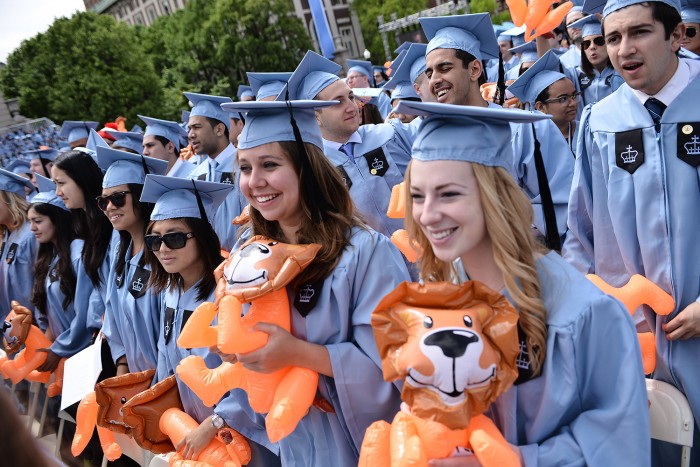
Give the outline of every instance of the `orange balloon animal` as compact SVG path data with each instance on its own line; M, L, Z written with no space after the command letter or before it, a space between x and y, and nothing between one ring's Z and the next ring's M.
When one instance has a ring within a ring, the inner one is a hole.
M291 327L291 318L286 287L314 258L320 245L288 245L257 236L248 241L217 268L215 274L217 279L216 304L204 303L197 308L184 327L177 343L179 347L188 348L216 346L226 354L247 353L260 348L267 343L268 335L262 332L253 331L251 327L260 322L273 323L288 331ZM266 426L270 441L276 442L291 433L313 403L318 384L318 373L305 368L290 367L268 374L257 373L246 369L242 364L225 362L216 369L209 369L200 356L189 356L181 361L176 370L179 377L206 405L212 406L228 391L234 388L243 388L247 393L251 407L258 413L267 413ZM252 302L248 313L242 317L242 303ZM218 312L218 326L211 325Z
M249 444L243 436L233 429L225 429L226 435L229 439L223 440L220 432L200 454L197 460L184 460L178 452L174 454L169 461L171 466L194 467L237 467L248 464L251 458L251 452ZM195 420L183 411L172 408L165 411L161 417L159 425L161 431L169 436L173 445L177 445L187 434L199 426Z
M404 229L399 229L392 234L391 239L392 242L411 263L416 263L422 254L420 246L409 238L408 232ZM401 182L393 187L387 211L387 217L394 219L401 219L405 218L406 212L406 200L407 196L405 182Z
M646 278L637 274L633 275L625 286L618 288L613 287L594 274L590 274L586 277L605 293L614 297L621 301L632 315L641 305L648 305L656 314L665 316L671 313L675 306L674 299L657 285ZM656 364L656 349L654 335L648 331L644 333L637 333L641 349L645 375L652 373Z
M108 460L113 461L119 458L122 453L121 449L115 440L114 435L110 430L97 425L98 411L99 407L96 401L96 396L95 392L91 392L82 399L78 407L76 419L76 431L71 448L71 453L76 457L84 450L92 436L96 426L103 451Z
M5 378L10 378L15 385L23 379L49 384L51 373L41 373L34 371L46 361L47 354L38 350L51 347L51 341L42 333L38 327L32 324L33 316L31 311L17 302L12 300L11 305L12 310L5 319L3 326L3 342L6 352L11 353L19 352L15 359L3 361L0 370ZM53 397L61 393L63 378L63 370L65 359L61 359L55 373L54 383L48 386L48 396ZM26 346L20 351L22 345Z
M553 0L529 0L526 5L525 0L506 0L507 5L511 14L514 24L518 27L526 24L525 39L526 43L539 36L550 32L560 25L573 6L573 2L566 2L561 4L552 10Z
M404 378L402 398L409 408L397 414L390 426L384 421L375 422L367 429L361 450L359 466L401 467L426 466L431 459L445 458L464 448L470 448L484 467L520 466L519 456L513 451L491 420L482 415L492 401L510 387L517 377L516 360L519 350L517 326L517 314L506 298L477 282L471 281L460 285L448 283L402 283L379 303L372 316L372 323L386 381Z

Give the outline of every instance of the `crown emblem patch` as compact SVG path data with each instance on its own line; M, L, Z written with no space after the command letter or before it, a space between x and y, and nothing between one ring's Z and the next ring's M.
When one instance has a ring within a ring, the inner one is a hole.
M645 159L644 152L644 148L642 136L642 129L637 129L615 134L615 162L618 167L632 174L643 164Z
M677 124L677 156L684 162L696 168L700 165L700 137L695 131L696 128L700 128L700 122L685 122Z
M370 174L374 176L384 176L389 167L389 164L386 156L382 148L380 147L362 155L366 161Z

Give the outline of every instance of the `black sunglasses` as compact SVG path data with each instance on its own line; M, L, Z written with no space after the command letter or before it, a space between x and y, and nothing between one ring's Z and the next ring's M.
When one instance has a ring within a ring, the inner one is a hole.
M596 46L601 47L605 45L605 41L604 37L600 36L595 38L591 41L592 40L584 40L582 43L583 50L587 50L591 45L593 42Z
M97 205L102 211L106 211L109 202L111 202L114 206L119 208L125 206L126 202L126 195L131 191L120 191L111 194L107 196L100 196L96 197Z
M686 37L691 38L695 37L697 33L697 28L695 27L686 27L685 32Z
M147 249L151 251L156 251L160 250L162 244L165 243L166 247L172 250L180 249L185 247L187 240L194 237L194 233L172 232L161 236L153 234L147 235L145 237L145 244Z

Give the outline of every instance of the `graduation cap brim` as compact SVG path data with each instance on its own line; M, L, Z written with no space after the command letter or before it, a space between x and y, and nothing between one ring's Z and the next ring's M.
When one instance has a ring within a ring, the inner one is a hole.
M186 136L187 132L182 128L180 124L176 122L138 115L138 116L147 126L163 126L182 136ZM148 127L145 131L148 132Z
M212 182L149 174L146 178L140 200L141 202L156 203L165 193L176 190L186 190L194 192L195 187L200 194L208 197L217 205L221 204L229 193L233 190L234 186L230 184Z
M55 149L39 149L25 152L25 155L30 157L32 159L37 159L41 158L53 162L58 155L59 151Z
M143 159L151 173L163 173L167 170L168 162L163 160L144 156L106 147L98 146L96 150L98 166L103 170L107 170L113 163L120 161L126 161L135 163L141 165Z
M268 73L248 72L246 74L253 94L257 99L261 87L268 83L279 82L286 84L293 73L291 72L272 72Z
M17 182L29 188L34 188L30 180L26 178L9 171L5 169L0 168L0 175L3 175L9 178L15 182Z
M501 122L526 123L543 120L551 119L552 117L546 114L516 109L504 109L500 108L467 106L428 102L400 101L394 111L401 113L426 117L447 117L468 118L477 119L481 121L486 121L490 119Z
M46 192L55 191L56 185L52 180L39 174L34 174L35 178L39 192Z
M445 48L438 45L433 45L433 40L440 30L447 28L453 28L462 30L467 32L478 40L479 44L478 50L481 55L480 59L498 59L499 55L499 47L489 13L478 13L473 14L433 17L428 17L418 18L424 32L429 41L429 51L438 48ZM472 53L466 48L461 49ZM457 48L452 45L447 48Z
M510 52L515 54L519 53L530 52L537 52L536 42L532 41L531 42L527 42L523 44L509 49Z
M67 138L72 130L76 129L85 128L87 134L89 130L98 128L99 122L89 121L64 121L60 131L59 136L63 138Z
M560 67L561 63L557 55L554 50L549 50L532 65L507 88L511 93L517 97L523 102L534 102L535 98L547 87L558 80L566 77L562 72ZM546 76L542 76L537 83L539 75L546 71L555 73L550 73ZM535 94L532 97L533 89Z
M596 15L588 15L568 25L569 28L581 29L583 37L594 35L601 35L601 24Z
M341 66L312 51L308 51L291 76L288 81L287 86L289 93L289 99L298 101L300 88L311 72L324 72L332 75L336 75L342 70ZM285 89L280 95L280 99L287 99ZM315 95L310 97L315 97Z
M339 101L298 100L292 101L261 101L239 102L227 103L221 105L222 109L229 112L241 112L246 113L252 111L256 112L260 111L286 109L290 108L295 109L306 110L323 108L339 104Z

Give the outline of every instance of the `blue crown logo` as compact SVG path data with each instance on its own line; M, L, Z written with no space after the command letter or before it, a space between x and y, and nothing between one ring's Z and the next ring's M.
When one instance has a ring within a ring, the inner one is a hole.
M700 138L696 135L694 135L690 142L684 144L684 148L685 148L688 155L700 155Z

